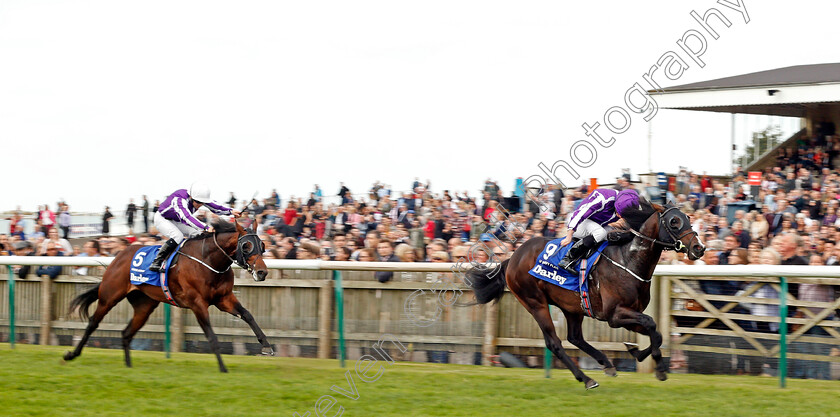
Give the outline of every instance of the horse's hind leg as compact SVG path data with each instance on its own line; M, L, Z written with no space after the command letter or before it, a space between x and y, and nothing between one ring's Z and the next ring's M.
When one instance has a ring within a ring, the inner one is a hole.
M128 293L127 298L133 307L135 313L122 333L122 342L125 354L125 362L127 367L131 367L130 350L130 345L133 338L139 330L145 324L152 313L160 302L152 299L139 290Z
M69 361L79 356L92 333L97 329L101 321L108 312L120 301L125 297L125 294L115 293L117 294L111 294L110 297L106 299L100 296L97 303L97 307L94 313L89 320L89 322L84 334L80 341L72 352L70 351L66 352L64 356L64 360Z
M608 321L611 327L623 327L627 329L650 337L651 344L647 349L639 350L632 344L627 344L628 350L635 359L640 362L651 356L656 364L655 369L655 374L658 379L663 381L667 379L667 371L665 362L662 359L662 354L660 349L663 340L661 335L658 331L655 321L649 316L637 311L622 307L617 307L612 317Z
M573 345L596 360L599 364L603 366L605 374L613 377L617 375L616 370L614 366L604 353L594 347L584 340L582 328L583 315L563 311L566 318L567 326L567 340Z
M216 305L220 310L226 312L242 319L249 325L263 347L262 352L265 355L274 356L275 353L267 338L249 311L242 306L232 293L223 297Z
M209 342L211 347L217 358L219 366L221 372L227 373L228 371L222 360L219 343L216 335L212 329L210 323L208 307L207 305L202 303L198 304L192 307L192 309L196 318L198 323L204 332Z
M596 388L599 384L596 381L585 375L566 353L562 346L561 340L557 335L553 322L550 315L548 305L546 304L539 306L526 305L526 307L535 319L543 333L545 339L546 345L551 352L563 362L566 367L570 370L578 381L584 382L586 389Z

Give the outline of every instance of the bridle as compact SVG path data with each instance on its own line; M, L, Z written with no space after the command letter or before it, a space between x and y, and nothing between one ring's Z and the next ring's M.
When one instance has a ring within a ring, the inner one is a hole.
M636 236L653 243L653 244L662 246L664 250L673 250L677 252L688 252L688 247L682 243L682 238L689 234L694 234L690 242L699 238L698 234L690 227L677 237L677 233L684 227L683 219L677 216L671 218L680 221L673 227L665 222L665 217L669 211L674 210L680 211L675 205L667 208L662 212L654 212L659 216L658 220L660 228L660 235L663 229L666 231L673 242L668 242L646 236L635 230L630 227L630 232ZM674 229L678 230L675 233Z
M231 262L236 264L250 273L256 278L256 274L255 267L247 263L247 259L254 255L264 253L264 244L256 233L250 232L238 238L235 252L232 258L218 243L216 237L216 233L213 233L213 240L215 245ZM250 249L246 246L250 244Z
M662 246L664 250L673 250L677 252L688 252L688 247L683 244L681 239L689 234L694 234L691 240L699 238L696 232L690 227L677 237L677 234L684 226L682 218L677 216L671 218L680 221L672 227L667 224L665 217L668 212L672 210L679 210L676 206L667 207L662 213L655 212L654 214L658 214L659 230L661 235L663 227L666 230L669 236L674 242L668 242L646 236L630 227L629 230L632 234L645 240L652 242L653 244ZM622 269L639 281L646 283L650 282L652 278L648 279L643 278L625 266L609 257L605 253L601 253L604 257L616 266ZM675 233L673 229L678 230ZM652 214L648 219L654 215Z

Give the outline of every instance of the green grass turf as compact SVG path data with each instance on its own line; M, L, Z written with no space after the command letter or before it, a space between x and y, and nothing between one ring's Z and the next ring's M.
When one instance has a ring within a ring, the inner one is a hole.
M206 354L174 354L168 361L161 352L133 352L134 368L125 369L121 351L88 348L72 362L63 363L61 356L68 347L21 345L12 350L8 344L0 344L0 416L266 416L293 416L295 412L315 417L314 406L319 397L331 393L344 408L344 416L684 416L840 416L840 381L788 380L788 389L779 389L777 379L748 376L717 376L672 374L667 382L657 381L652 374L620 373L617 378L609 378L599 371L588 371L602 386L588 392L565 370L553 370L549 381L539 369L515 369L400 362L387 366L379 381L365 383L352 374L360 398L352 400L329 390L333 384L349 389L344 373L335 360L236 356L223 356L231 373L219 374L214 356ZM337 405L325 415L336 415ZM355 362L347 361L348 371Z

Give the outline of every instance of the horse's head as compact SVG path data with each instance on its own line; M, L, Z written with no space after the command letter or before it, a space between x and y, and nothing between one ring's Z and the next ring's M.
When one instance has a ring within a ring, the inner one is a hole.
M252 230L246 229L234 220L236 228L237 234L236 250L234 256L235 262L241 267L251 273L255 281L264 281L268 273L267 267L262 258L265 248L264 244L256 233L256 225Z
M692 229L690 220L686 214L679 210L679 208L671 203L669 203L664 206L655 206L659 216L659 235L658 239L673 246L673 250L686 253L691 260L696 260L701 258L705 251L705 247L701 242L696 232Z

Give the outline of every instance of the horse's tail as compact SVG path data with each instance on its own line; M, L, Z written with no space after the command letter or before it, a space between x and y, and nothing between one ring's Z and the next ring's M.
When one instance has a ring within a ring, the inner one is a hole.
M91 304L99 299L99 289L101 284L97 284L96 286L74 298L70 303L69 312L72 315L78 308L80 317L84 320L89 320L90 316L88 311Z
M471 269L466 272L467 279L465 279L465 283L474 291L475 302L470 305L481 304L486 304L494 300L497 302L504 294L506 283L505 271L509 263L509 259L502 262L497 268L492 268L483 266L479 266Z

